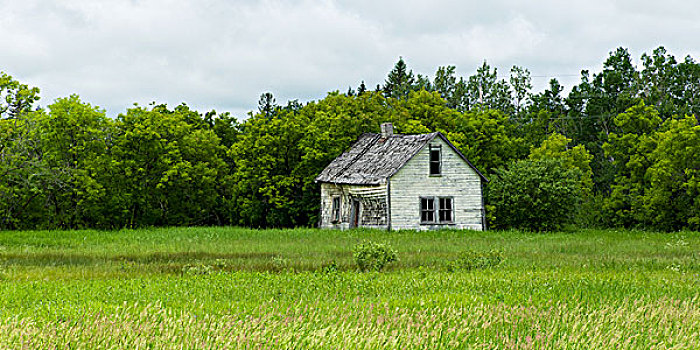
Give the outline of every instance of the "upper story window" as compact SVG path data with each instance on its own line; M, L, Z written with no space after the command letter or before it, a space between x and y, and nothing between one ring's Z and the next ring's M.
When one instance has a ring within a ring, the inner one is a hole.
M441 175L441 146L436 146L430 145L429 148L430 159L429 160L430 171L430 175Z

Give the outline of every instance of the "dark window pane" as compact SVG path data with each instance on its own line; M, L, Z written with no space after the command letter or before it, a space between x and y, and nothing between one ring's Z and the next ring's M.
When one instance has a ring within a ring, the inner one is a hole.
M441 218L440 220L444 222L451 222L452 220L451 210L441 210Z
M439 175L440 173L440 168L439 163L431 163L430 166L430 175Z
M421 222L425 223L430 222L435 222L435 206L434 199L430 198L421 198L421 209L420 207Z
M338 197L334 197L332 203L332 220L335 221L339 221L340 219L340 198Z
M440 150L438 149L431 149L430 152L430 174L433 175L438 175L441 173L440 154Z
M438 207L439 214L439 222L453 222L453 213L452 211L453 207L452 198L439 198L439 209Z
M440 209L449 210L453 209L452 208L452 198L440 198Z

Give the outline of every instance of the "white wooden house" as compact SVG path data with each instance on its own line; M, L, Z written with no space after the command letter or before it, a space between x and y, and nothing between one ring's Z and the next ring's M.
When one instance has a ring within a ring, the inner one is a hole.
M320 228L341 228L366 227L392 230L399 229L427 230L447 227L461 229L486 230L486 225L482 191L484 183L488 181L480 171L439 132L414 135L393 134L392 123L384 123L381 134L364 134L346 151L330 163L315 179L321 186L321 199Z

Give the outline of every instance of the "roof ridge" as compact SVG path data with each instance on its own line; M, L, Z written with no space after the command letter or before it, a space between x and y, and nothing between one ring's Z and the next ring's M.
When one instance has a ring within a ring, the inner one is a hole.
M451 149L480 175L483 180L488 181L450 141L440 132L417 134L396 134L391 137L383 138L381 134L373 133L363 133L350 148L337 157L314 179L318 182L375 185L394 175L402 168L433 140L440 139L448 144Z

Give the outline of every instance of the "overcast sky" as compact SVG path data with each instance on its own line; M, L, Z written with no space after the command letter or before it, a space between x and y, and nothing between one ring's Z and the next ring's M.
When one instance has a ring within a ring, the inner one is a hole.
M371 89L382 81L401 55L413 71L432 77L438 66L455 65L459 75L470 76L485 59L505 77L513 64L530 69L536 90L542 90L551 77L556 77L568 88L577 83L580 69L599 70L609 52L620 46L628 48L635 59L661 45L680 60L690 54L697 61L700 54L700 3L694 1L666 0L573 1L551 0L430 1L422 0L381 1L376 0L321 1L127 0L120 1L84 0L61 1L21 0L0 0L0 70L23 82L41 88L41 106L49 105L54 99L76 93L85 101L106 109L108 116L114 117L135 103L144 104L154 101L174 106L183 102L202 112L213 109L230 112L239 117L256 108L260 94L270 90L281 105L291 98L306 101L322 98L330 91L357 87L363 79Z

